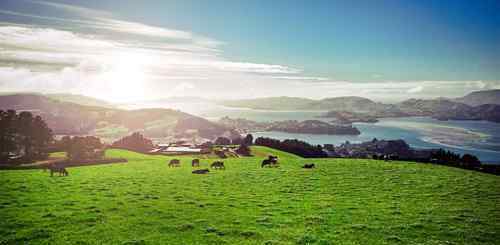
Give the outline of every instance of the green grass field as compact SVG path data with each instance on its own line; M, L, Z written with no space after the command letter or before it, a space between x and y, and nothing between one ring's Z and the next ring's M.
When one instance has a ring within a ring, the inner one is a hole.
M182 168L168 168L166 162L171 158L162 156L149 156L121 150L108 150L107 157L127 157L128 163L69 168L69 177L51 177L41 170L0 171L0 244L500 244L500 177L466 170L426 164L345 159L330 159L310 160L262 147L252 147L255 157L225 159L226 171L212 171L207 175L191 174L190 157L181 157ZM281 168L260 169L260 161L270 153L280 156ZM301 164L313 161L318 167L313 170L303 170ZM202 167L208 166L210 160L202 159Z

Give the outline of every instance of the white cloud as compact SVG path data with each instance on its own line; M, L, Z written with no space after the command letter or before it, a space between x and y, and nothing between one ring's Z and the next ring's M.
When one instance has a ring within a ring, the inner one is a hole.
M68 11L87 17L107 17L111 17L113 14L109 12L87 8L79 6L60 3L46 1L26 0L29 2L48 6Z
M54 90L78 92L118 101L135 99L146 94L157 96L164 94L154 90L150 91L145 87L160 87L167 83L176 87L178 91L198 87L193 83L218 83L229 77L237 77L241 80L250 79L262 79L261 76L281 74L299 74L300 70L281 65L231 61L222 57L210 47L199 46L198 41L187 39L182 42L150 42L146 40L115 40L102 36L98 36L73 32L51 28L42 28L30 26L0 26L0 60L5 67L2 71L4 77L0 89L5 90L23 90L50 91ZM210 40L206 39L201 42L208 46L213 46ZM176 80L185 80L178 86L171 82ZM110 98L108 91L114 91L116 95ZM231 84L235 81L226 81Z
M418 93L423 91L423 86L417 86L412 88L411 88L407 90L407 93Z
M192 84L187 82L183 82L174 87L173 92L174 94L183 93L187 91L188 90L194 89L196 87Z
M332 80L330 78L322 77L314 77L296 76L276 76L272 78L283 80L291 80L308 81L328 81Z

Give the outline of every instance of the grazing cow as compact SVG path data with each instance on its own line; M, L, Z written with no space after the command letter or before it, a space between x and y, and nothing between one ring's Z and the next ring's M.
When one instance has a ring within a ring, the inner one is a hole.
M193 170L192 173L195 174L205 174L209 173L209 169L196 169L198 170Z
M168 164L169 167L180 167L180 160L176 159L172 159Z
M192 162L192 167L200 167L200 163L199 159L193 159Z
M396 154L387 154L389 155L384 155L383 158L384 161L399 160L399 156Z
M221 169L225 170L224 162L220 161L216 161L211 164L211 168L216 169Z
M309 163L311 164L304 164L302 168L307 169L311 169L315 168L315 164L313 163Z
M58 173L60 177L61 176L68 176L69 174L65 167L61 166L54 165L50 165L47 167L50 171L50 175L51 177L55 174L53 173Z
M261 166L262 168L266 166L271 167L276 167L280 166L277 164L279 164L277 159L279 158L276 156L269 155L268 158L268 159L263 160Z

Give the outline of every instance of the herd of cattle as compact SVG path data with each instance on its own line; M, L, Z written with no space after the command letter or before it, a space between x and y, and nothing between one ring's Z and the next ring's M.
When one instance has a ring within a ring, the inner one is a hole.
M268 167L279 167L278 157L276 156L269 155L268 158L263 160L261 164L261 168ZM210 163L210 168L216 170L225 170L225 167L224 162L220 161L214 161L211 165ZM173 159L168 162L168 167L180 167L180 160L178 159ZM193 174L206 174L210 172L209 169L197 169L192 171ZM192 167L200 167L200 160L198 159L193 159L191 163ZM308 164L304 164L302 168L309 169L315 168L315 164L314 163L310 163Z
M60 166L53 164L51 165L47 165L44 171L49 170L50 172L50 176L53 176L55 172L61 176L68 176L68 172L64 166ZM269 155L268 158L263 160L261 164L261 168L268 167L279 167L278 157L276 156ZM214 161L210 166L211 169L218 170L224 170L226 169L223 161ZM182 162L178 159L173 159L168 162L168 167L180 167ZM193 174L204 174L209 173L209 169L197 169L192 171ZM200 159L193 159L191 163L192 167L200 167ZM302 168L309 169L315 168L315 163L310 163L308 164L304 164Z

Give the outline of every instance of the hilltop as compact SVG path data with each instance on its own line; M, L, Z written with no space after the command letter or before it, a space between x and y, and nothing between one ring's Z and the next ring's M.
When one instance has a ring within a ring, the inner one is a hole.
M455 99L455 101L459 102L464 103L471 106L476 106L488 104L493 104L500 105L500 89L495 89L497 90L492 90L478 91L472 92L463 97Z
M6 110L11 109L22 111L29 111L42 117L56 134L84 135L88 134L95 135L107 141L109 141L119 138L134 132L142 132L145 136L155 138L173 137L174 138L189 138L197 140L208 139L212 139L223 135L229 137L237 135L235 131L202 118L191 115L177 110L167 109L149 109L127 110L94 106L89 106L68 102L58 100L38 94L17 94L11 95L0 96L0 109Z
M117 107L113 104L107 101L91 97L78 94L62 93L53 93L49 94L45 94L46 97L64 102L69 102L82 105L88 106L92 106L110 108L115 108Z
M305 109L309 103L314 103L315 101L311 99L302 98L296 97L289 97L284 96L280 97L273 97L253 99L233 100L229 100L219 101L218 103L225 106L232 107L248 108L252 109L273 110L297 110L303 108Z
M121 150L107 150L106 157L127 158L127 163L68 168L69 177L51 177L41 170L0 171L0 242L8 244L60 244L64 243L123 244L443 244L495 244L500 238L500 208L496 202L500 197L500 177L492 175L443 166L410 162L351 159L306 159L264 147L252 147L253 157L224 159L226 171L212 171L206 175L192 175L190 163L193 156L180 156L181 168L167 168L167 162L172 158L164 156L152 156ZM260 168L260 161L270 154L278 156L281 168ZM317 169L301 169L302 164L313 162ZM200 159L202 168L217 159Z

